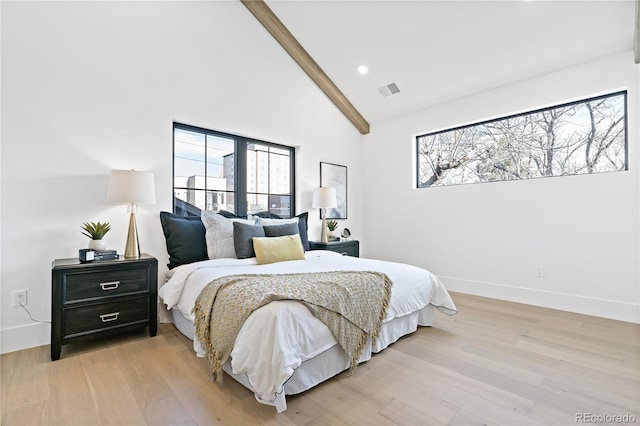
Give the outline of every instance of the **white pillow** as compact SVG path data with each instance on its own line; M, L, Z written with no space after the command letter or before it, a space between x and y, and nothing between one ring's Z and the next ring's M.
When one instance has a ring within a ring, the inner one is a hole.
M299 221L298 217L291 218L287 219L281 219L267 218L257 217L257 219L255 223L257 225L263 226L268 225L279 225L291 223L296 223L296 225Z
M201 213L201 219L206 231L205 237L207 248L207 252L209 259L227 258L237 258L235 250L233 231L233 222L239 222L252 225L255 224L255 220L231 218L227 218L214 212L203 210Z

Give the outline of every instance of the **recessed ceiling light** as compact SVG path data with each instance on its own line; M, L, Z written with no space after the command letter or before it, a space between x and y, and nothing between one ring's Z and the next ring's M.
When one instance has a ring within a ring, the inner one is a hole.
M358 72L363 75L368 73L368 67L365 65L360 65L358 68Z

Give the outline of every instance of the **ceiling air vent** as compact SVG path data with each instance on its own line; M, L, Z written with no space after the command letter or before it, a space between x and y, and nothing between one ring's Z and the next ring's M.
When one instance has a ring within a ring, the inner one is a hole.
M395 83L390 83L390 84L383 86L378 89L380 93L383 97L387 97L394 94L398 93L400 91L398 87Z

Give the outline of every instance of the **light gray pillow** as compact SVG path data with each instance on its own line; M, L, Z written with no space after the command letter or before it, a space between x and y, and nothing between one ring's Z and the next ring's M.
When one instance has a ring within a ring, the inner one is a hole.
M266 237L265 232L262 226L246 224L239 222L233 222L233 233L235 250L237 258L240 259L251 258L256 256L253 244L253 237Z
M237 258L235 248L233 230L233 223L236 222L253 225L255 221L246 219L226 218L214 212L203 210L201 213L201 219L206 230L205 237L207 247L207 251L209 259L226 258Z

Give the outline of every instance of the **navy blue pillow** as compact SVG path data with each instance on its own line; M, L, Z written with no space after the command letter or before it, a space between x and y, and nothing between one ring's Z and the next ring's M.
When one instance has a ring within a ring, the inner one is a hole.
M256 213L253 215L264 218L281 219L282 219L282 217L276 214L269 211L261 211Z
M303 213L296 216L298 219L299 233L303 247L305 251L309 251L310 247L308 239L308 211Z
M169 261L168 268L172 269L180 265L208 259L205 235L206 230L199 216L180 216L167 212L160 212L160 218L166 242L167 251L169 255Z

